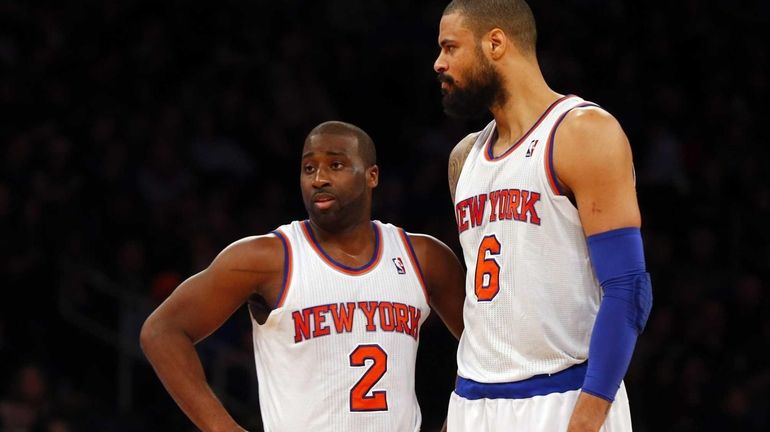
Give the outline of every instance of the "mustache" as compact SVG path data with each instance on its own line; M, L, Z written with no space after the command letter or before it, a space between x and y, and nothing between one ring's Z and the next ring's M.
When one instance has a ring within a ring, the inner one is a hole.
M328 196L332 197L336 199L336 194L335 194L330 190L332 189L321 189L317 190L312 194L311 199L314 200L317 196L321 195Z
M456 84L454 78L450 75L442 72L437 75L437 80L441 83L446 83L452 85Z

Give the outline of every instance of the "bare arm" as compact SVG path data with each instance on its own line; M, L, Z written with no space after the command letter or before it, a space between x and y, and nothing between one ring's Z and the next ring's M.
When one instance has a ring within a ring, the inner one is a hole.
M273 237L252 237L235 242L219 254L208 268L184 281L148 318L142 327L140 339L142 349L169 393L184 412L202 431L243 431L224 408L207 383L202 366L194 345L217 329L254 293L263 294L263 290L279 283L283 265L282 247L279 240Z
M448 171L448 178L450 194L454 203L457 183L464 164L480 132L476 132L468 135L455 146L449 156Z
M555 137L554 166L561 186L575 197L581 222L586 236L620 228L641 226L641 219L635 192L631 149L628 140L618 122L606 112L593 108L575 110L568 115ZM568 431L598 431L604 422L611 405L608 401L585 392L581 392L570 420Z
M430 297L430 305L436 312L454 336L459 339L464 327L462 312L465 296L465 272L459 261L450 248L440 241L430 236L419 234L409 234L419 261Z
M632 155L628 139L616 119L607 113L594 107L572 111L558 130L555 138L554 165L559 181L575 197L581 222L586 236L624 227L640 227L641 221L634 181Z

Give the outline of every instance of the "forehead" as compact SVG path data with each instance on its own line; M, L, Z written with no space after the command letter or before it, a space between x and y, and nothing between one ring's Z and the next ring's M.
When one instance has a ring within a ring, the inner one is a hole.
M440 22L439 31L439 45L443 45L444 42L449 41L459 41L473 38L473 31L466 25L464 16L459 13L455 12L453 13L443 15Z
M358 155L358 142L355 136L347 134L336 134L323 133L310 136L306 141L303 150L303 158L321 154L336 154L345 155L349 157L354 157Z

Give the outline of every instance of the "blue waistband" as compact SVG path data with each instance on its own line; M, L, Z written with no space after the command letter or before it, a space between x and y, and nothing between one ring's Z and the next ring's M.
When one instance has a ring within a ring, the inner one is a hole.
M482 383L457 376L455 393L465 399L474 400L485 398L490 399L520 399L556 393L561 393L578 389L582 387L587 367L587 361L556 373L537 375L521 381L502 383Z

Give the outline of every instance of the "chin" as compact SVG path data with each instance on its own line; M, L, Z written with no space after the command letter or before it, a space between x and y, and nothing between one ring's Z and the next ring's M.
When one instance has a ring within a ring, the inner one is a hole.
M339 217L337 216L337 212L332 209L327 209L329 210L321 211L315 210L310 212L310 216L313 221L319 226L323 228L331 227L336 226L339 222Z

